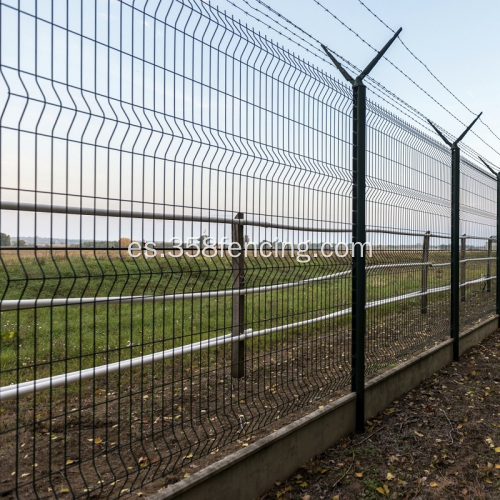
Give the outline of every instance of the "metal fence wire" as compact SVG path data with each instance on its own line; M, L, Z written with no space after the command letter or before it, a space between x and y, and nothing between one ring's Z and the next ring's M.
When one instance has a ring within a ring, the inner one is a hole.
M201 458L206 464L355 387L353 356L363 356L366 376L372 376L450 337L452 159L449 148L415 124L394 115L370 97L366 104L366 223L366 301L360 305L366 312L365 348L354 342L352 273L353 189L353 89L320 69L205 2L182 0L132 2L76 1L27 2L0 0L0 461L0 494L23 498L122 496L158 480L160 485L194 469L189 466ZM460 327L464 329L496 313L497 181L466 149L461 161Z

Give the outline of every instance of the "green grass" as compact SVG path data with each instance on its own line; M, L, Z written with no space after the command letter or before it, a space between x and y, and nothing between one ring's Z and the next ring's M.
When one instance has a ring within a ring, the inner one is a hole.
M0 386L16 381L16 371L20 370L21 381L95 366L166 349L231 332L232 302L231 297L169 302L124 304L112 303L95 305L43 308L2 312L0 324ZM42 256L31 253L3 255L0 271L0 290L4 300L77 297L98 297L136 295L166 295L180 293L230 289L232 281L231 261L227 258L134 259L104 252L45 252ZM246 326L255 330L312 318L348 308L351 300L351 279L346 277L265 293L249 295L246 300ZM246 260L245 287L255 287L296 281L350 270L350 261L346 259L314 259L304 265L291 258L250 258ZM421 290L421 267L376 270L367 274L367 301L377 300ZM367 261L367 265L418 262L421 258L421 252L379 252ZM450 267L429 269L428 288L450 284ZM486 273L486 264L469 266L467 279L474 279ZM447 252L431 252L430 261L446 262L450 256ZM333 325L320 322L308 327L308 332L331 330ZM395 310L393 304L377 308L378 317ZM335 328L347 327L350 319L346 316L335 320ZM271 340L278 340L294 333L288 331L273 336ZM403 307L417 307L419 299L405 302ZM475 252L475 257L482 257L484 252Z

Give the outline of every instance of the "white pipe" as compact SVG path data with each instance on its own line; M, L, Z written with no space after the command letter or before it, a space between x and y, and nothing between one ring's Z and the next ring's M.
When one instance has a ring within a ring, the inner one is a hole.
M342 310L315 318L255 331L249 329L239 336L233 336L229 334L209 339L151 354L96 367L17 384L0 387L0 401L11 399L24 395L43 390L67 385L71 383L128 369L181 355L188 354L220 345L226 345L234 342L304 326L346 315L351 313L351 307ZM410 293L395 297L372 301L366 304L367 309L391 303L449 290L451 285L430 289L424 292L420 291ZM459 286L464 286L494 279L497 277L488 277L466 282Z
M293 282L242 289L220 290L164 295L146 295L114 297L60 298L9 300L0 300L0 311L18 310L35 308L69 306L76 305L82 306L86 305L138 303L166 302L228 297L238 295L248 295L286 289L343 277L352 274L350 270L327 275ZM436 267L449 266L450 263L435 264L428 262L410 263L375 265L365 267L368 273L374 270L410 267Z
M201 341L187 345L151 354L96 367L82 370L22 383L15 385L5 386L0 388L0 401L43 390L67 385L70 383L77 382L92 378L151 363L157 361L174 357L178 355L187 354L222 344L231 339L231 334Z
M460 283L459 287L469 286L467 285L475 284L488 281L491 280L496 279L496 276L492 276L494 277L488 277L480 278L475 280L469 281L462 283Z
M75 305L110 304L165 302L191 300L209 298L220 298L238 295L247 295L285 289L338 278L351 274L351 270L341 272L323 276L288 283L243 289L225 290L221 290L164 295L151 295L112 297L64 298L38 299L6 300L0 301L0 311L17 310L36 308L67 306ZM431 266L434 264L428 263L409 263L366 266L367 272L378 269L405 267L412 267Z
M269 222L264 220L243 218L239 219L229 217L208 215L209 216L179 214L150 211L101 208L94 207L53 205L18 202L0 201L0 209L4 210L53 213L71 215L102 217L133 218L177 221L194 222L247 225L267 228L286 229L300 231L307 231L331 233L351 233L351 228L346 229L317 226L299 226L291 224Z
M27 309L33 308L63 306L80 305L128 303L136 303L167 302L211 298L221 298L236 295L247 295L285 289L333 279L349 275L351 270L341 272L323 276L287 283L242 289L218 290L203 292L198 292L164 295L146 295L115 297L64 298L40 299L4 300L0 302L0 311Z
M239 219L209 215L205 216L180 214L138 210L128 210L78 206L71 206L31 203L14 201L14 202L2 200L0 204L0 209L4 210L38 212L100 217L137 218L142 219L173 220L177 221L214 223L248 225L260 227L306 231L341 233L351 233L351 228L327 228L319 226L300 226L282 223L274 223L257 219ZM428 236L438 238L449 239L449 236L431 233L423 233L375 228L366 228L367 233L375 233L413 236L417 237ZM495 240L494 238L466 236L470 239Z
M432 267L433 265L432 263L428 262L423 262L419 263L408 263L392 264L374 265L370 266L366 266L366 271L368 272L372 270L383 269L387 269L407 267Z
M496 260L496 257L487 257L483 258L473 258L460 260L459 262L462 263L477 261ZM432 267L442 267L451 266L451 262L447 262L443 263L434 263L430 266Z
M487 257L483 258L472 258L460 260L460 263L476 261L497 260L496 259L496 257Z

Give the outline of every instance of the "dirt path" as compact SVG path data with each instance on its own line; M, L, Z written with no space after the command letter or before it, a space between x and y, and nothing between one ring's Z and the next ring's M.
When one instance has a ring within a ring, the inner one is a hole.
M500 330L463 355L461 361L441 370L368 423L366 433L348 437L315 459L304 465L285 481L278 482L261 500L276 499L348 499L369 498L440 499L447 498L500 499Z

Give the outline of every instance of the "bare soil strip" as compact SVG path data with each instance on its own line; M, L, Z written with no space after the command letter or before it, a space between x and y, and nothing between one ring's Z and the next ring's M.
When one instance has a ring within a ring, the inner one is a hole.
M460 362L444 368L369 422L365 433L348 437L316 458L305 464L286 480L278 481L273 489L263 496L260 500L281 499L339 499L343 500L364 498L439 499L448 498L499 499L500 493L500 330L464 354Z

